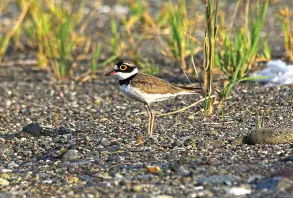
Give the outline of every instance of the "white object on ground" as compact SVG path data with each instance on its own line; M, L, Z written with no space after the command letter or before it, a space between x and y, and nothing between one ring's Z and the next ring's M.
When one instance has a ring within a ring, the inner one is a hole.
M227 192L229 194L235 195L238 196L249 194L251 193L251 190L243 187L234 187L230 188Z
M293 84L293 65L286 65L286 63L280 60L273 60L267 63L267 68L258 72L258 73L252 75L255 76L268 76L268 78L266 78L258 80L258 82L263 83L267 86L275 86L289 84Z

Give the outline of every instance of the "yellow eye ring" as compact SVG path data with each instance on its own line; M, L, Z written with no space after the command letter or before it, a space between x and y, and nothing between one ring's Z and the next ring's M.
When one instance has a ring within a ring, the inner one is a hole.
M123 71L127 69L127 67L128 66L122 65L118 68L122 71Z

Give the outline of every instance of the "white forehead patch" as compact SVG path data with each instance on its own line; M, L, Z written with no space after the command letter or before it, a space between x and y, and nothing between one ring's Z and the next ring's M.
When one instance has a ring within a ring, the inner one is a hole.
M116 64L114 67L114 70L118 70L118 66Z

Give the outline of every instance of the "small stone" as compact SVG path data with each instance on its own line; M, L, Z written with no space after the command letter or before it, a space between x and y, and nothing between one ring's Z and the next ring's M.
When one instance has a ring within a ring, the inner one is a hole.
M176 139L172 145L175 147L176 146L181 147L182 146L184 142L177 140Z
M196 145L196 143L194 139L190 138L188 139L184 142L184 146L188 147L187 146L195 147Z
M225 169L219 169L218 172L219 175L224 175L228 174L228 171Z
M100 105L102 101L102 98L99 97L95 99L95 103L96 105Z
M132 185L132 190L135 192L142 192L142 185L134 185L133 187Z
M195 118L194 114L193 114L189 116L188 117L189 120L194 120Z
M87 194L87 196L88 198L92 198L97 197L92 194Z
M17 164L13 161L8 164L8 168L12 169L15 168L19 167L19 165Z
M3 144L5 143L5 139L4 138L0 138L0 143Z
M77 166L83 166L88 165L89 166L93 163L89 160L79 160L77 161L71 162L70 165Z
M65 154L64 152L63 159L67 161L72 161L78 159L79 159L79 154L77 153L80 153L76 150L68 150Z
M253 144L251 145L260 144L273 144L292 143L293 141L293 129L291 128L262 128L251 132L248 137L248 144Z
M82 175L78 177L80 178L80 179L87 182L90 180L90 176L88 175Z
M205 190L201 190L203 191L193 192L189 194L188 193L188 197L192 198L203 197L213 197L213 193L211 191Z
M70 131L66 128L61 126L61 127L58 128L58 135L62 135L70 133L68 132Z
M217 165L221 162L216 158L209 158L207 162L208 165Z
M180 166L180 164L175 161L174 162L170 162L169 165L170 170L175 171L175 172L179 170Z
M27 140L27 138L22 137L20 140L23 142Z
M6 186L10 184L11 183L7 180L2 178L0 178L0 186Z
M22 129L22 132L29 134L36 137L41 136L42 128L39 123L31 123L29 124Z
M186 176L190 175L190 171L183 166L182 166L178 169L177 173L182 176Z
M9 179L11 177L7 174L1 174L0 177L4 179Z
M173 198L173 196L167 195L159 195L155 196L151 196L151 198Z
M109 146L111 143L108 139L104 138L102 138L101 143L103 146Z
M44 180L41 182L45 184L49 184L53 183L53 180L49 179L45 180Z
M1 171L0 172L5 173L12 172L12 170L10 169L1 169Z
M232 185L232 181L228 180L225 180L224 183L225 185L230 186Z
M204 141L202 141L197 144L197 149L200 151L204 151L208 150L213 149L213 143Z
M211 135L217 136L219 133L219 132L215 130L212 130L208 133Z
M110 176L109 173L102 173L97 175L98 177L103 179L106 180L111 180L112 178L111 174Z
M199 184L213 184L211 185L221 184L232 185L232 184L235 180L236 178L234 176L230 175L213 175L215 176L210 176L202 178L201 177L198 181Z
M235 195L236 196L240 196L248 194L252 193L251 192L251 190L244 187L234 187L230 188L227 192L229 194Z

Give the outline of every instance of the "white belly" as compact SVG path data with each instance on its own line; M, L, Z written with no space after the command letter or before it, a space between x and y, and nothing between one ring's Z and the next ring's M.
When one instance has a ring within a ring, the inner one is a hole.
M124 93L126 95L130 98L137 101L146 103L150 104L151 103L165 100L175 96L177 95L171 94L149 94L142 92L138 89L133 87L130 85L123 85L119 87Z

